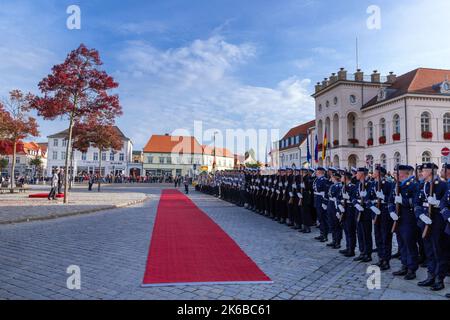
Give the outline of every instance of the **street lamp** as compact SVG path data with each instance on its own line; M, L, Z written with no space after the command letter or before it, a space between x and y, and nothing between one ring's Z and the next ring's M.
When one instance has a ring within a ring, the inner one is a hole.
M216 162L216 134L220 133L218 131L214 131L213 136L214 145L213 154L213 160L212 171L215 172Z
M299 148L299 168L302 168L302 154L301 143L298 148Z

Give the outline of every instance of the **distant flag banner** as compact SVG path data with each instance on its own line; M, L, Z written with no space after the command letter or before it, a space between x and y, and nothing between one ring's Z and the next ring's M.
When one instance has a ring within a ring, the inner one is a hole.
M326 156L327 146L328 142L327 141L327 130L325 129L324 137L323 141L322 150L322 160L324 160Z
M314 158L316 163L318 163L319 162L318 153L319 152L318 147L318 138L316 133L315 138L315 147Z
M309 133L306 140L307 140L307 161L310 165L312 158L310 150L309 135Z

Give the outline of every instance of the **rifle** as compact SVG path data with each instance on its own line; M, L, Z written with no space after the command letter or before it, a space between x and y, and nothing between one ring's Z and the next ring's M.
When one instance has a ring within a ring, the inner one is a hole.
M292 205L294 200L294 189L292 187L294 181L295 183L295 177L296 176L292 175L291 186L290 193L291 191L292 196L290 196L290 198L288 202L288 205Z
M304 187L303 189L303 174L301 170L300 173L300 194L303 198ZM302 198L299 198L298 206L301 206L302 204Z
M364 182L362 184L362 192L366 191L365 190L365 186L366 180L364 176ZM357 218L357 222L359 222L362 214L361 210L360 212L359 210ZM364 209L364 197L360 197L361 205Z
M434 188L434 164L432 167L432 177L430 183L430 196L433 196ZM424 230L422 234L422 238L425 239L427 238L431 230L431 229L430 225L425 225L425 226ZM428 204L428 216L431 220L432 216L432 212L433 208L432 205Z
M380 192L381 190L381 168L378 168L378 186L377 191ZM381 212L381 199L378 198L377 201L377 207ZM373 220L373 224L376 225L378 221L378 215L375 215L374 219Z
M400 188L399 173L399 169L397 166L396 181L396 195L397 197L400 193ZM396 221L394 221L391 232L394 233L396 232L398 224L398 220ZM400 204L396 203L396 213L399 218L400 216Z

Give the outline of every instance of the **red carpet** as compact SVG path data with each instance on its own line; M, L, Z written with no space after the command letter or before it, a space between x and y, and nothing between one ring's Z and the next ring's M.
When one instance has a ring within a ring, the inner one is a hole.
M31 194L30 193L29 198L48 198L49 193L40 193L36 194ZM63 198L64 196L64 194L62 193L56 195L56 198Z
M161 195L151 241L145 274L142 286L180 285L197 284L214 284L221 283L225 284L242 283L268 283L272 282L226 233L211 219L196 206L187 196L176 190L164 190Z

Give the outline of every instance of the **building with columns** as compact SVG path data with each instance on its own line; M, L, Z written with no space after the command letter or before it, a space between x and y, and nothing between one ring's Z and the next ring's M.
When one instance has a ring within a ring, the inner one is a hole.
M316 109L316 125L319 144L323 142L325 131L327 132L328 148L325 161L319 160L320 164L344 167L359 166L372 166L379 162L391 172L398 162L412 164L432 161L440 165L442 163L441 154L442 148L450 146L450 84L449 80L450 70L419 68L397 77L393 72L383 78L376 70L368 77L359 69L350 77L342 67L339 72L332 75L316 85L314 94Z

